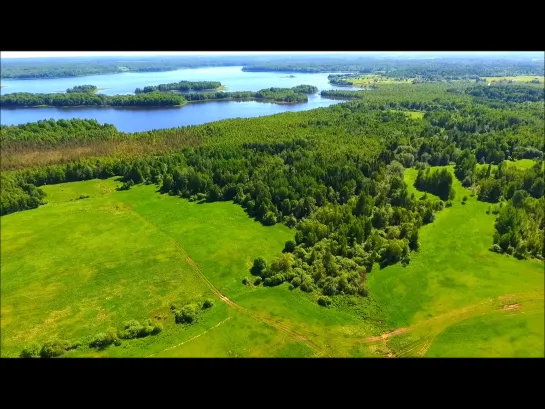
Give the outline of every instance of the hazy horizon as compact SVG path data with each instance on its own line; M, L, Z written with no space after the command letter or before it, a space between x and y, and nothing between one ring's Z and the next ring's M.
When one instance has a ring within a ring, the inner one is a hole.
M320 55L379 55L390 56L403 55L424 56L429 55L442 56L479 55L491 57L498 56L532 54L539 54L544 52L538 51L426 51L4 51L0 53L1 59L21 59L44 58L59 58L66 57L70 58L83 57L154 57L164 56L167 57L208 55L209 56L238 56L261 55L307 55L311 54Z

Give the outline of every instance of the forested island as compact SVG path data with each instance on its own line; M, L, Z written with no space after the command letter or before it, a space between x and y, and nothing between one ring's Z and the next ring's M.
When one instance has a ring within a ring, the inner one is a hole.
M94 85L78 85L80 86L75 86L66 90L66 93L94 93L98 91L98 87Z
M135 94L138 94L156 92L178 91L185 92L192 91L211 90L215 90L223 86L222 85L221 82L215 81L181 81L176 83L161 84L156 86L147 86L143 88L136 88Z
M297 103L308 102L308 93L316 93L318 88L308 85L301 85L291 88L269 88L260 90L256 92L247 91L237 92L217 92L181 94L157 91L141 93L134 95L119 95L111 96L89 92L72 92L76 86L66 93L43 94L21 93L13 93L0 96L0 106L12 108L53 106L54 107L87 106L137 107L168 106L182 106L187 103L191 102L221 100L254 100L277 103Z

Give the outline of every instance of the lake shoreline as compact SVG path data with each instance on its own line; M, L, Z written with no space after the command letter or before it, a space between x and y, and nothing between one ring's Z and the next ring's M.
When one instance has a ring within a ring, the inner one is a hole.
M58 108L62 109L71 108L85 109L86 108L94 109L101 108L107 108L111 109L120 108L124 109L129 108L143 108L147 109L162 108L182 108L187 105L211 102L243 102L252 101L282 105L295 105L308 103L308 101L300 101L292 102L278 101L262 98L221 98L219 99L211 99L192 101L188 101L183 104L177 105L121 105L65 105L61 106L49 105L15 106L4 106L0 104L0 109L7 109L11 110L24 109Z
M128 106L119 101L124 106L110 106L98 105L38 107L31 105L26 107L1 105L2 125L16 125L50 119L94 119L101 123L113 124L118 129L124 132L134 132L182 126L196 125L234 118L246 118L273 115L284 112L294 112L329 106L344 101L321 97L319 93L308 94L304 101L288 102L254 98L227 98L229 95L208 96L213 99L188 101L181 106L169 105L132 105ZM289 88L304 84L313 86L320 90L342 89L328 83L328 73L298 73L291 78L279 73L249 73L241 71L242 65L229 67L210 67L198 69L194 68L155 73L145 73L131 72L118 74L75 77L64 79L48 79L43 81L21 80L6 80L2 84L1 94L14 93L53 93L80 85L92 84L99 88L99 93L109 96L122 95L134 95L135 89L144 85L152 86L183 81L219 81L228 92L255 92L273 87L278 88ZM168 103L180 105L181 101L165 101ZM74 103L84 102L76 99ZM38 100L34 102L50 102Z

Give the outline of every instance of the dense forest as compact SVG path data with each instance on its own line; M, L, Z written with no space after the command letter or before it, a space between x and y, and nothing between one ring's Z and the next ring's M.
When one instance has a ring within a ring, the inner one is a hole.
M233 56L229 57L223 56L180 56L169 57L165 56L147 57L121 57L86 57L72 58L68 57L33 59L2 59L0 73L2 79L37 79L71 77L105 74L113 74L131 72L161 72L172 71L185 68L192 68L220 66L231 66L242 65L256 59L256 57Z
M135 94L147 93L159 91L159 92L176 91L180 91L184 92L193 91L208 90L217 89L222 86L221 82L213 81L181 81L174 83L160 84L156 86L147 86L143 88L136 88Z
M0 106L13 108L22 107L51 106L61 107L76 106L111 106L115 107L180 106L188 102L214 100L235 100L239 99L254 100L263 100L268 102L285 103L299 103L308 101L307 93L314 93L318 91L316 87L308 85L299 85L292 88L269 88L260 90L256 92L247 91L237 92L222 92L192 93L184 95L158 91L138 93L134 95L119 95L111 96L89 92L72 92L47 94L13 93L0 96Z
M365 280L373 264L411 263L411 252L418 250L419 227L434 221L435 216L453 197L453 176L446 168L429 170L430 166L454 166L454 178L476 192L479 200L491 202L491 211L497 215L495 236L490 238L491 250L521 257L543 258L544 229L543 130L545 121L543 94L530 87L499 91L512 96L511 100L472 94L474 83L449 84L384 84L372 91L326 91L332 96L351 92L360 99L330 107L258 118L228 120L204 125L129 134L118 132L111 126L89 121L52 121L2 128L2 167L11 171L2 171L2 214L37 207L47 199L38 187L44 184L121 176L126 188L138 183L154 183L164 193L196 200L231 200L245 208L249 215L267 225L283 222L296 230L295 239L286 243L285 252L275 260L256 259L251 270L257 281L271 286L286 282L305 291L319 291L326 295L367 293ZM421 168L415 183L419 189L438 195L441 200L433 201L410 194L404 178L404 168ZM523 158L535 160L535 166L524 170L507 162ZM38 144L49 161L30 155ZM413 119L406 111L420 111L424 117ZM271 89L258 92L287 92Z
M66 90L66 93L93 93L98 91L98 88L94 85L78 85L80 86L75 86Z
M480 56L438 56L434 59L426 58L405 59L393 58L377 55L346 54L342 55L314 55L302 56L260 55L218 56L210 55L192 56L120 57L90 57L75 59L66 57L60 58L32 59L1 59L1 79L30 79L72 77L102 74L111 74L129 72L155 72L172 71L177 69L222 66L243 66L243 71L308 72L306 73L329 72L360 74L367 73L380 73L393 78L404 79L418 77L425 81L431 81L461 79L472 79L485 76L543 75L543 60L535 62L531 59L539 54L521 56L516 60L507 61L492 57Z
M329 78L335 81L346 81L345 85L349 85L346 77L355 74L364 74L375 73L398 79L420 78L424 80L431 81L465 80L488 76L493 77L525 75L544 76L544 70L543 63L538 61L511 61L491 60L487 61L439 59L431 60L419 59L402 61L398 60L372 59L361 59L356 61L342 61L314 63L304 62L275 62L247 65L243 67L243 71L254 72L262 71L297 72L315 73L320 72L330 72L351 73L345 76L336 76Z

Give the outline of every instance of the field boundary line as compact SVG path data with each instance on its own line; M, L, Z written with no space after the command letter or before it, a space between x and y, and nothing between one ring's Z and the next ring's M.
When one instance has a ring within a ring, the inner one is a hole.
M155 353L145 357L147 358L152 357L158 354L169 350L174 349L187 343L193 340L198 338L211 330L216 328L232 318L232 316L230 316L225 319L206 330L199 334L174 346L171 346L161 351Z

